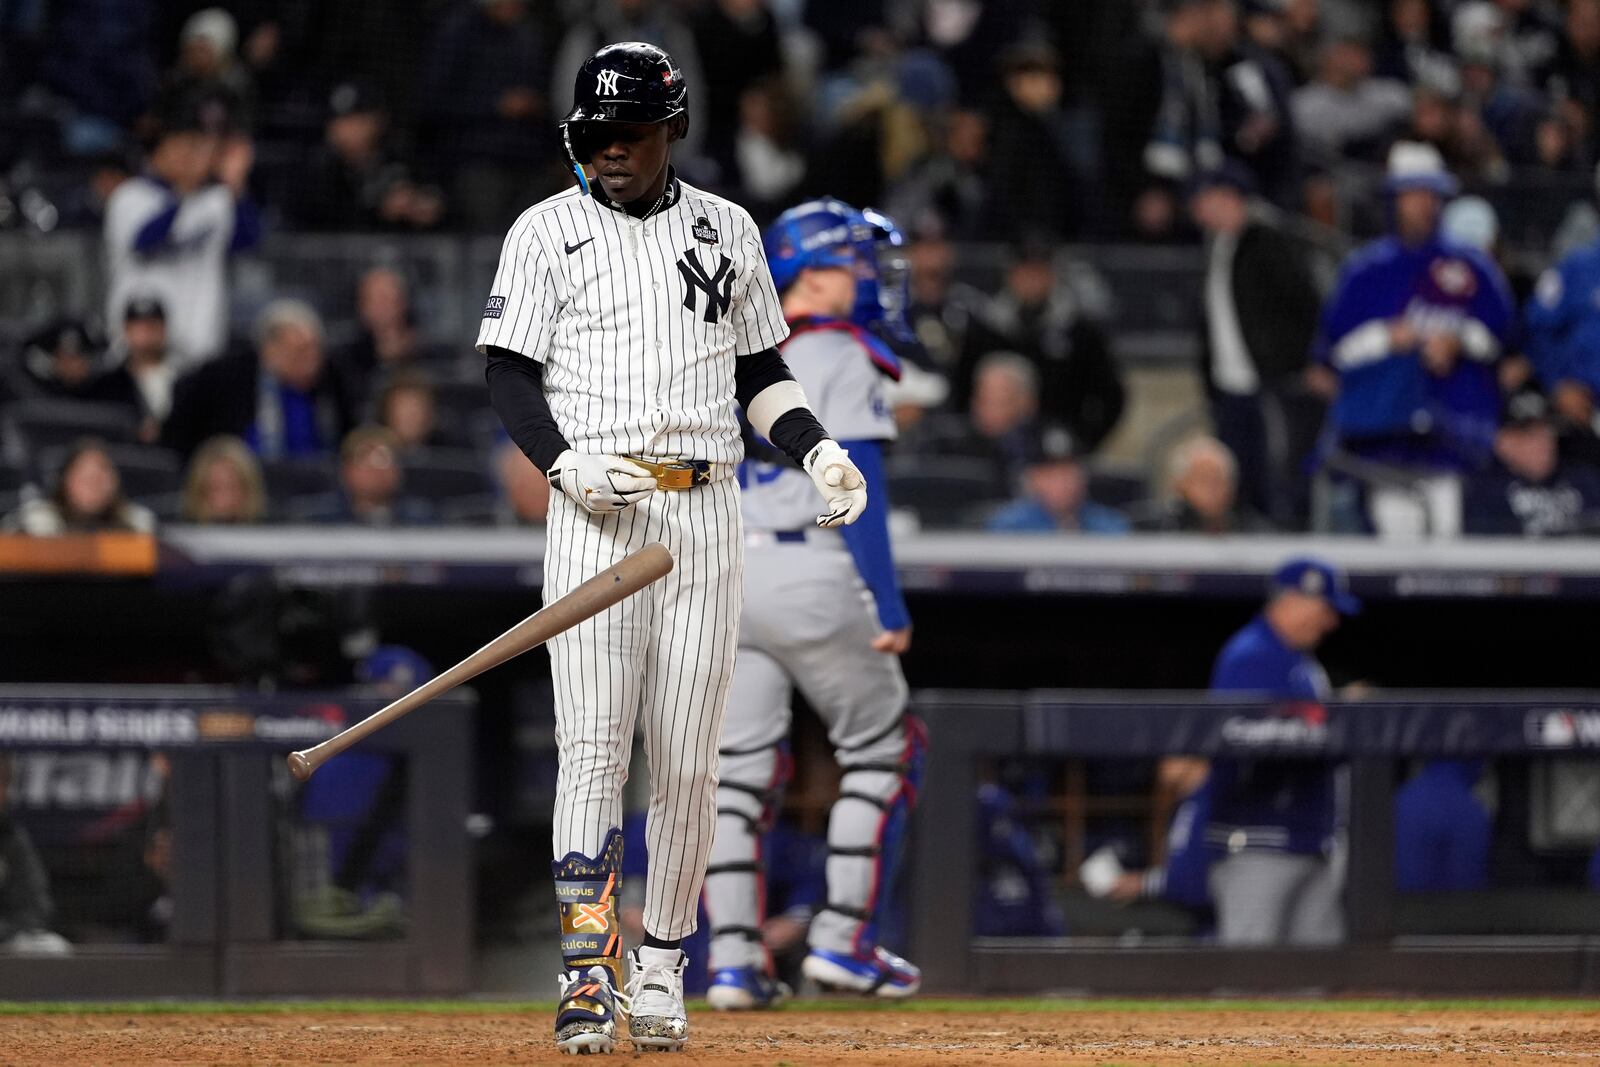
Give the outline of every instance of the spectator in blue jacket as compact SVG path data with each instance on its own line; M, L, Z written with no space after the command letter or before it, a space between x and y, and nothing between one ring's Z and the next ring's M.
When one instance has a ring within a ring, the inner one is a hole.
M1130 520L1121 512L1088 499L1088 478L1069 434L1063 428L1053 427L1030 436L1022 479L1023 496L1004 506L991 517L987 525L990 531L1020 533L1064 532L1097 535L1121 535L1131 531Z
M1428 762L1395 795L1395 864L1396 888L1403 892L1473 891L1487 887L1491 819L1471 789L1482 773L1482 760L1436 760Z
M1402 142L1390 151L1388 185L1393 233L1359 250L1345 266L1336 290L1325 305L1317 356L1339 376L1339 390L1330 421L1339 447L1365 460L1390 466L1419 482L1431 504L1424 511L1409 486L1374 486L1368 493L1367 519L1379 534L1395 536L1460 532L1460 475L1481 467L1488 457L1500 407L1497 370L1513 327L1513 302L1500 268L1479 250L1451 243L1440 236L1438 226L1443 204L1457 189L1437 150L1429 144Z
M1597 417L1596 397L1600 390L1600 240L1575 251L1541 275L1526 309L1527 348L1539 379L1550 394L1557 413L1571 428L1591 435L1600 430L1600 421Z
M1344 938L1342 887L1331 856L1339 823L1334 767L1305 759L1214 759L1209 784L1212 807L1205 837L1215 856L1209 883L1217 911L1217 937L1225 945L1336 944ZM1272 596L1261 613L1227 642L1215 663L1210 689L1216 695L1264 697L1284 703L1282 712L1312 725L1322 720L1329 687L1326 673L1312 653L1345 617L1361 610L1342 573L1328 563L1311 557L1288 561L1275 573Z

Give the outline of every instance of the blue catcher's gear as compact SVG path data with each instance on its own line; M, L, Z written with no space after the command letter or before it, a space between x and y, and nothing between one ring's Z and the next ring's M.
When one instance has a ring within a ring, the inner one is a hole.
M789 995L789 990L783 983L756 966L721 968L713 974L706 996L707 1004L718 1011L760 1010L775 1007Z
M857 255L861 265L858 269L857 298L851 320L857 325L875 329L890 340L900 344L915 343L915 336L906 317L910 302L909 280L910 275L906 238L892 218L870 207L860 213L862 225L858 226Z
M825 988L890 998L908 997L919 991L921 979L920 969L880 946L858 954L845 954L813 947L802 964L802 973Z
M798 205L786 211L768 227L763 236L764 247L775 286L780 293L793 284L803 269L845 268L859 274L861 260L858 252L861 241L867 238L867 224L858 210L836 198L826 197Z
M926 760L927 736L923 722L909 714L866 746L837 753L841 769L840 793L830 817L828 876L830 899L813 921L810 940L813 949L826 948L841 958L873 959L880 942L882 923L894 902L894 890L910 814L916 800ZM885 760L885 748L893 745L894 756Z

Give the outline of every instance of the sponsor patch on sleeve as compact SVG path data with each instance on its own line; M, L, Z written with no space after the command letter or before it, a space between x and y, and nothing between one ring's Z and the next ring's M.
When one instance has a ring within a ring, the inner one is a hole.
M482 318L487 319L498 319L502 317L506 302L506 298L502 296L490 296L485 306Z

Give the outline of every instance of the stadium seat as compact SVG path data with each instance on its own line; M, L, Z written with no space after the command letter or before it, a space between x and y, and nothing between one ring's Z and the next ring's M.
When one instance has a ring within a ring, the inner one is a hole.
M0 464L0 492L7 493L19 493L28 485L33 482L32 473L25 467Z
M263 476L269 502L269 510L276 518L292 514L294 501L304 498L311 498L334 492L338 483L336 469L332 460L320 457L298 457L262 462Z
M964 415L952 412L931 411L925 414L922 419L903 433L895 446L895 455L902 456L914 453L929 455L947 455L960 450L970 439L969 423Z
M997 483L993 465L987 461L954 456L942 457L935 462L920 457L902 456L890 460L887 472L890 497L896 507L911 508L926 528L936 529L972 528L978 526L995 504L1006 498L1005 487Z
M1136 468L1091 462L1089 472L1089 498L1095 502L1112 507L1125 508L1143 501L1148 497L1149 491L1147 480Z
M53 446L68 445L82 437L97 437L113 443L134 441L138 423L133 412L122 405L57 398L34 398L10 403L0 413L7 455L15 462L38 456L40 452Z
M29 471L21 467L14 467L0 464L0 518L9 514L22 504L25 494L35 491L35 483Z
M505 510L498 498L491 495L475 495L445 501L440 508L440 518L445 525L486 527L500 524Z
M488 474L486 460L471 449L423 449L406 453L403 458L403 494L435 502L470 497L493 495L494 489Z

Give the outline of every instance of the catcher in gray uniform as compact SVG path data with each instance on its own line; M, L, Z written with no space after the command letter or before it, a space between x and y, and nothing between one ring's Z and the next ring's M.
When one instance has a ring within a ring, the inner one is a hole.
M764 234L763 243L791 333L781 350L794 375L868 481L869 507L849 530L820 530L813 519L815 491L804 472L759 440L750 443L739 473L746 544L745 606L721 748L716 830L703 893L712 932L708 1002L722 1011L768 1007L783 995L761 935L765 898L761 839L773 816L787 776L791 697L797 686L826 725L842 772L839 798L829 814L828 901L810 924L803 974L829 988L889 997L910 996L920 986L920 971L878 944L878 919L892 892L892 878L926 748L921 725L906 713L907 688L897 657L909 647L911 623L897 582L888 537L882 447L897 431L883 394L885 383L899 378L900 361L885 342L858 323L903 305L903 260L896 279L885 276L900 236L888 219L827 198L786 211Z

